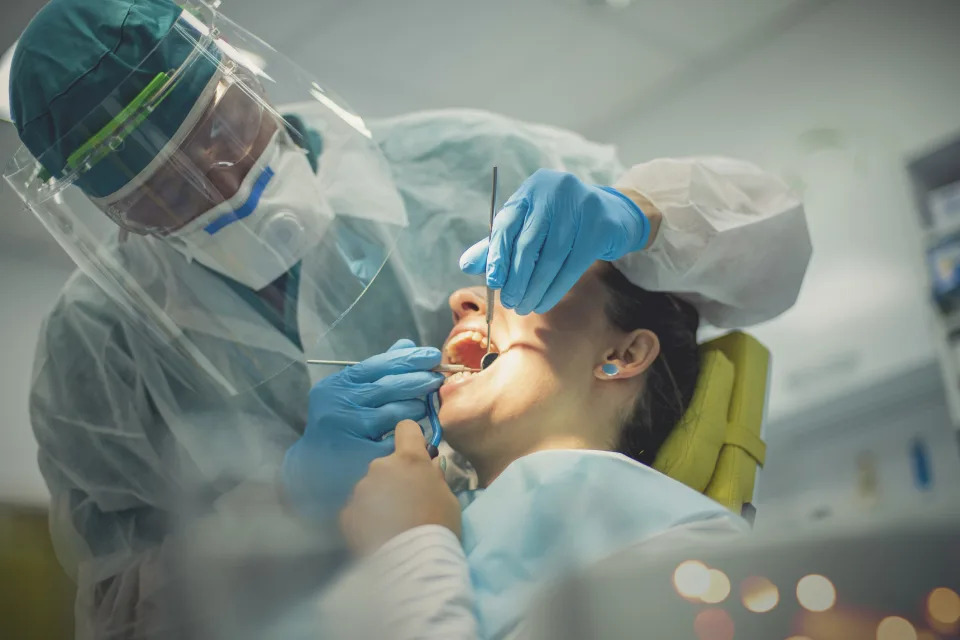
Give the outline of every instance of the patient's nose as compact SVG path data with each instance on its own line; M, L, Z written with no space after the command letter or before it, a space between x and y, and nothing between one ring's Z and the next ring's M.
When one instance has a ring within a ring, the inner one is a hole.
M465 317L472 315L486 315L485 289L481 287L469 287L456 290L449 298L449 304L453 314L453 320L455 324Z

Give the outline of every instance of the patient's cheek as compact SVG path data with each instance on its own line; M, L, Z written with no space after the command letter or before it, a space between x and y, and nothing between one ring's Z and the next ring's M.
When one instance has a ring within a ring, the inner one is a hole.
M552 309L539 317L540 323L552 331L579 336L581 340L589 337L601 329L605 320L603 309L603 299L602 295L590 296L585 293L580 295L582 290L573 290Z
M541 325L529 332L529 345L538 347L553 362L558 355L571 356L585 349L592 351L594 343L606 332L606 325L596 320L591 313L581 308L572 305L565 308L555 308L541 318Z

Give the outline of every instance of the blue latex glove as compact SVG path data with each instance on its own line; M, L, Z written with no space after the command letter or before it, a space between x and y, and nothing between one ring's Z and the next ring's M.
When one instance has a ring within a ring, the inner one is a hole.
M526 180L495 217L490 242L485 239L469 248L460 258L460 268L471 276L486 273L487 286L500 290L501 304L521 314L546 312L558 302L596 260L612 261L646 246L650 231L650 222L637 205L626 196L609 187L588 185L569 173L540 169Z
M443 376L429 370L441 363L441 351L432 347L416 347L411 340L399 340L387 351L316 382L310 393L307 422L304 434L286 453L282 469L282 480L288 500L303 514L312 517L335 517L356 484L365 474L370 462L393 452L393 438L386 438L402 419L421 420L426 414L424 395L441 387Z

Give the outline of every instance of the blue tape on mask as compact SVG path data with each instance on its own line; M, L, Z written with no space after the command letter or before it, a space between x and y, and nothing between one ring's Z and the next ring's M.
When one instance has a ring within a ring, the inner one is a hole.
M274 172L270 167L266 167L256 181L249 197L242 205L233 211L224 214L216 219L204 228L207 233L212 235L232 223L248 216L254 212L267 185L274 176Z

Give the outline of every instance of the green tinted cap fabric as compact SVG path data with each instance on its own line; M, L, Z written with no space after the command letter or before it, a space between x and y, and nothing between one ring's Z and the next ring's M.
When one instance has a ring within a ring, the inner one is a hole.
M53 0L38 13L21 36L11 65L10 88L12 116L22 142L53 176L62 177L69 156L108 123L159 74L180 67L192 50L191 39L171 31L183 9L169 0ZM76 184L90 196L103 197L115 192L146 167L181 125L217 69L214 63L201 55L171 93L137 130L137 135L79 177Z

